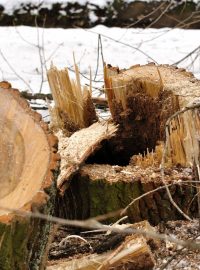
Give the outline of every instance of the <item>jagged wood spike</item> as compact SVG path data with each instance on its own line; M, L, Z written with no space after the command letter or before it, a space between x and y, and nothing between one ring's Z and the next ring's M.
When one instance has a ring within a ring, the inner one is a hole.
M97 117L90 92L90 90L87 86L83 87L81 85L79 72L78 67L75 63L76 80L72 80L69 76L68 69L60 70L53 66L50 69L47 74L49 83L53 98L55 102L55 108L52 109L52 124L57 128L59 128L73 132L77 130L88 126L97 121ZM84 101L85 92L87 92L87 102ZM88 113L86 114L86 110Z

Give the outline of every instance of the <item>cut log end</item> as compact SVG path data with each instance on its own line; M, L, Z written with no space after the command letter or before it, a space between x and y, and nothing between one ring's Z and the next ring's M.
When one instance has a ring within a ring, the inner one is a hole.
M0 83L0 146L1 150L0 171L0 232L1 239L0 256L0 269L23 269L27 267L40 267L42 263L42 258L45 252L50 226L48 222L41 221L27 217L20 217L12 210L29 211L40 211L45 214L52 214L54 210L54 204L56 193L56 186L55 182L58 173L59 157L56 152L57 150L57 138L49 132L47 125L41 121L41 116L37 113L31 110L27 102L21 98L18 91L10 88L10 84Z

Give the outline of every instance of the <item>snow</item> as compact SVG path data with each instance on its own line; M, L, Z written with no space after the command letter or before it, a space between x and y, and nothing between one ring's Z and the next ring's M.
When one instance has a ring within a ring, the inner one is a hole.
M23 90L31 90L37 93L40 89L42 79L41 70L41 59L46 61L46 67L49 68L52 62L59 68L69 67L73 70L73 52L77 61L82 74L81 79L82 85L89 82L84 76L89 77L90 66L94 77L97 65L98 39L98 34L101 34L104 60L108 63L121 68L127 68L136 64L143 64L154 61L160 64L173 64L181 59L194 49L200 45L200 30L190 30L163 28L161 29L133 29L109 28L100 25L90 29L40 29L22 26L18 27L0 27L0 34L1 38L0 47L0 80L6 80L12 83L13 87ZM199 50L178 65L186 68L200 78L200 65ZM98 75L96 80L101 82L93 82L93 87L101 87L103 84L103 75L101 54L100 52L99 59ZM44 82L42 85L42 93L50 92L46 76L45 65L43 65ZM94 95L98 95L99 91L94 88ZM69 75L74 76L72 71ZM44 52L40 48L44 47Z

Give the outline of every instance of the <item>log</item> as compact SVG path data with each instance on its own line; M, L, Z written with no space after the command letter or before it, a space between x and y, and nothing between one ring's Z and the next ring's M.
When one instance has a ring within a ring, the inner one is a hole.
M153 63L142 66L138 65L134 66L127 70L120 70L110 67L105 67L105 83L109 106L114 122L119 125L118 136L114 138L110 147L115 152L115 156L119 155L122 164L127 164L132 155L146 152L147 148L151 151L155 149L157 142L165 140L165 125L168 118L176 112L193 103L198 102L200 94L200 82L190 73L172 66L164 65L157 66ZM199 109L193 109L179 115L172 120L168 128L169 137L168 155L173 165L190 166L194 163L198 164L199 156L199 143L198 139L200 134L199 123Z
M109 248L109 251L106 251L100 254L94 253L92 255L88 255L76 256L76 258L65 259L53 261L53 262L49 261L49 266L47 266L47 270L56 270L54 269L66 270L70 269L79 270L99 269L103 270L116 269L133 269L137 270L148 269L153 269L155 262L154 257L148 244L149 241L155 241L139 235L133 235L128 236L114 249ZM152 231L154 230L147 221L134 224L112 225L117 227L120 231L126 228L142 229L148 231ZM158 242L154 244L158 247Z
M57 191L55 181L58 175L59 161L59 156L57 153L57 138L48 130L48 126L41 120L41 116L30 109L28 102L21 98L19 92L11 87L10 83L4 82L0 84L0 183L0 257L0 269L4 270L23 269L44 269L47 256L49 234L51 229L51 224L47 221L31 218L28 216L21 216L11 210L30 211L38 211L45 214L50 215L54 213L55 201Z
M130 269L141 270L148 270L153 269L154 264L154 260L149 247L144 239L141 235L140 237L132 237L126 238L125 243L122 244L121 250L106 252L108 253L90 255L88 256L84 256L83 258L75 259L68 261L57 262L53 265L47 267L47 270L57 270L55 269L64 270L68 270L72 269L77 270L88 270L97 269L101 270L122 269L126 270ZM117 254L113 255L111 254L117 252Z

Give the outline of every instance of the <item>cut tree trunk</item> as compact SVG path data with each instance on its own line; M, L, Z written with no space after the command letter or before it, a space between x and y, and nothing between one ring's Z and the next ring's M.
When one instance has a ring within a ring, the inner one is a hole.
M193 108L181 113L170 121L166 129L165 125L168 119L176 112L198 101L200 94L200 81L185 70L166 65L157 66L153 64L142 66L138 65L126 70L109 67L105 67L105 88L109 106L114 122L118 128L117 133L106 142L102 142L100 149L95 152L85 161L88 165L84 165L73 178L63 197L59 199L59 205L64 204L64 207L59 209L59 215L72 218L88 218L114 211L125 207L134 199L150 191L157 190L144 197L132 204L128 211L129 220L133 222L148 219L152 224L156 224L163 220L170 220L183 218L170 201L163 184L160 169L166 131L169 136L164 166L166 167L164 178L170 189L173 199L182 210L189 215L196 216L198 211L196 196L196 188L190 181L199 179L194 177L193 169L199 168L199 141L200 133L199 108ZM80 146L74 142L73 150L78 156Z
M55 199L57 191L55 181L58 175L59 157L57 153L57 139L49 132L48 127L41 119L40 115L30 109L28 102L22 99L18 91L11 88L9 83L4 82L0 84L0 183L0 269L4 270L23 269L44 269L46 259L47 247L51 225L49 222L24 216L21 216L12 210L29 211L39 211L45 214L54 214L54 209Z

